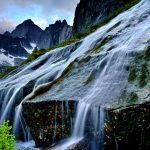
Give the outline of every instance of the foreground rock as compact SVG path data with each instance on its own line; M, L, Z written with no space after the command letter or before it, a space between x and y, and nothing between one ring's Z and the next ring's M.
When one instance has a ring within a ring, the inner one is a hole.
M54 101L36 102L25 102L23 105L23 115L26 121L26 122L30 128L30 130L37 147L46 147L65 138L66 138L71 134L72 128L76 107L77 102L75 101L60 101L52 100Z
M150 149L150 102L145 102L147 103L142 104L125 107L120 108L112 110L108 110L108 119L105 124L106 134L106 149L134 149L139 150L146 149Z

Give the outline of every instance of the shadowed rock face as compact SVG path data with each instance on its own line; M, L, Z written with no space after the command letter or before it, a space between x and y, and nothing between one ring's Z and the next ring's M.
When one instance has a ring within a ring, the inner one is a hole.
M129 149L138 149L136 150L149 149L150 147L150 103L148 102L145 103L140 105L136 105L125 107L107 111L108 114L107 119L108 119L105 124L106 138L106 149L122 149L120 150Z
M41 35L38 41L38 47L43 48L48 48L68 39L72 36L72 27L67 24L66 20L63 20L62 23L59 19L59 21L57 21L53 24L49 25Z
M110 14L112 13L117 9L124 5L131 0L87 0L80 0L80 2L77 7L76 10L75 15L73 28L73 32L75 33L79 32L84 29L90 25L95 23L105 18Z
M52 144L70 136L72 129L73 120L75 113L77 102L78 101L61 101L51 100L53 101L49 101L35 102L37 103L31 102L25 102L23 105L23 115L25 119L26 122L30 128L30 130L34 140L35 140L36 146L42 147L46 147Z
M30 20L27 20L22 23L16 27L16 28L11 34L12 37L17 37L21 38L23 37L29 40L30 43L37 43L37 41L38 41L41 34L42 34L43 30L32 22L32 20L28 19Z

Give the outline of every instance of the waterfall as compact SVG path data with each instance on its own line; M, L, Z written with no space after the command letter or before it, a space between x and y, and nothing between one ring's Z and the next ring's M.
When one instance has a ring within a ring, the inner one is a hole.
M102 144L104 134L102 130L105 116L103 109L103 105L108 102L111 102L118 99L122 92L126 87L128 83L127 81L128 73L127 68L131 64L134 53L138 52L144 49L146 43L150 36L150 17L149 13L150 5L150 0L142 0L141 2L129 10L119 15L108 23L89 35L79 42L68 46L56 49L45 54L34 61L17 69L17 70L0 80L0 118L0 124L6 119L10 119L13 120L13 131L16 135L20 133L20 125L24 136L24 140L29 140L29 134L25 133L29 131L24 125L24 121L21 116L22 104L27 99L28 95L32 94L36 88L51 82L59 78L67 67L76 60L82 60L88 55L97 61L90 63L92 70L95 66L96 72L95 80L91 81L91 85L87 86L80 82L80 87L73 84L66 84L68 87L65 92L57 95L54 91L47 93L36 98L34 101L50 99L57 99L61 98L67 100L75 97L80 100L77 108L77 112L71 137L64 144L60 145L62 150L67 148L83 139L85 135L85 127L90 120L90 122L94 133L99 136ZM91 51L98 42L109 36L114 37L104 45L98 53L91 53ZM116 25L120 21L120 25L110 32L107 31ZM84 68L85 73L81 72L83 76L87 76L88 69ZM80 77L77 75L74 82ZM55 126L57 125L57 119L55 119ZM107 50L113 47L115 47L110 51ZM62 105L62 116L64 110ZM59 145L56 149L60 149ZM55 129L54 136L56 132L56 127ZM57 115L57 108L55 115ZM16 107L16 113L14 114ZM63 117L62 119L62 125L63 123Z
M146 39L150 38L150 35L146 33L146 31L150 31L150 26L148 25L148 21L146 21L147 25L143 23L143 25L139 25L141 26L136 28L137 32L138 33L131 33L133 34L130 38L130 40L127 40L122 43L120 43L115 51L113 51L107 56L102 60L101 59L97 65L97 67L99 72L99 76L94 84L94 85L89 91L87 95L81 99L78 105L74 128L73 132L70 138L56 147L52 148L54 150L66 150L70 148L70 147L74 147L79 141L83 139L86 134L84 132L87 121L88 119L91 123L91 127L92 125L94 129L95 136L97 135L99 138L99 145L92 145L92 149L96 150L103 149L104 139L104 129L105 113L103 109L103 105L108 102L114 101L116 98L117 100L127 85L127 76L128 74L126 69L125 68L130 65L132 58L133 53L131 52L135 52L139 51L134 47L137 46L139 50L139 48L144 49L143 45L140 41L140 44L135 42L134 44L133 40L137 39L137 40L141 41L140 35L141 37L143 32L144 35L145 33L144 39ZM123 20L124 16L129 16L133 19L131 16L135 12L139 11L139 16L134 17L134 19L137 18L145 11L145 12L150 9L150 1L146 0L143 0L138 4L128 11L122 14L115 19L118 20L122 18ZM123 35L124 41L129 36ZM139 30L137 30L139 28L143 29L143 31ZM103 64L105 64L104 68L102 69ZM91 113L91 117L89 116L89 112ZM142 11L140 11L140 6L141 8ZM150 16L148 20L150 21Z

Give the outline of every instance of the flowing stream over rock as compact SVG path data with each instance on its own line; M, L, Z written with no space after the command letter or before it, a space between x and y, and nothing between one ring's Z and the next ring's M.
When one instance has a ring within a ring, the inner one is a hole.
M71 93L69 88L62 94L55 94L50 89L51 95L47 92L44 96L39 96L34 99L35 102L45 100L49 98L58 99L70 99L74 97L80 100L78 105L77 112L72 135L65 143L53 148L63 150L83 139L86 122L90 119L92 120L95 132L100 131L101 141L102 141L103 132L101 131L103 127L104 119L103 105L107 103L118 99L127 85L128 68L132 61L134 54L139 51L144 49L150 37L150 0L142 0L141 2L132 8L118 16L105 25L86 37L81 41L66 47L56 49L40 57L31 63L21 67L4 78L0 80L0 106L1 110L0 119L0 123L7 119L13 120L13 133L15 133L18 139L25 141L31 140L31 136L29 135L29 131L22 117L21 116L22 102L27 100L30 95L38 88L57 79L62 76L64 70L73 62L79 61L83 59L87 56L90 56L94 59L100 57L94 66L96 69L97 75L94 81L92 81L92 86L85 88L82 84L83 95L79 87L80 92L72 96L74 90L73 88ZM108 42L107 42L99 48L100 50L94 53L92 51L95 45L102 40L107 38ZM90 112L91 117L87 117ZM62 115L63 113L63 107L62 109Z

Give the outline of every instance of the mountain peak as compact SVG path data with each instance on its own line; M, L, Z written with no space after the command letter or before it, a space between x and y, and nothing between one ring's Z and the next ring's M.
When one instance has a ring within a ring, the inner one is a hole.
M26 20L21 24L25 23L26 24L34 24L34 22L30 19L28 19Z
M6 31L3 35L7 36L11 36L11 33L8 31Z
M16 30L13 30L11 34L13 38L14 37L17 37L22 38L22 37L26 38L33 43L36 43L38 40L43 31L41 28L34 24L34 23L31 19L27 19L29 20L26 20L22 23L18 25L15 29Z

